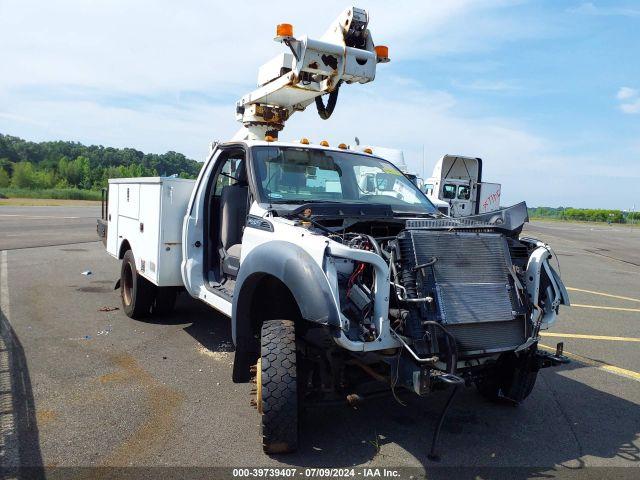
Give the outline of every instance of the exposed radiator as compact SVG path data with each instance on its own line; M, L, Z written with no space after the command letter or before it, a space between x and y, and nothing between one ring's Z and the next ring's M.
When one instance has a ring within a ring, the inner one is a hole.
M432 266L423 268L425 275L422 286L422 294L435 293L438 318L458 339L461 348L466 351L505 349L523 343L525 336L525 326L522 306L515 292L510 270L511 262L507 241L504 236L498 233L446 232L414 229L402 232L398 237L403 267L414 267L435 262Z
M525 322L520 318L506 322L491 322L468 324L457 324L447 326L447 329L453 334L457 341L459 350L468 354L476 352L497 351L511 349L523 343L526 337Z

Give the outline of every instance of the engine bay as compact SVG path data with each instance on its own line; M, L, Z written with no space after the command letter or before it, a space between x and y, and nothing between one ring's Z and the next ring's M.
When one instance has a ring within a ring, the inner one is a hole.
M493 217L454 219L435 215L423 216L400 216L384 208L366 209L359 205L334 207L308 204L289 214L303 226L350 248L372 252L384 259L390 270L389 323L393 335L409 348L417 359L441 357L451 362L453 353L465 359L516 349L532 334L531 314L533 307L527 294L525 277L529 257L536 246L519 238L526 216L526 206L518 205L497 213L493 211ZM374 318L375 270L371 263L341 258L335 260L341 313L349 322L344 334L352 341L373 342L379 337L378 324Z

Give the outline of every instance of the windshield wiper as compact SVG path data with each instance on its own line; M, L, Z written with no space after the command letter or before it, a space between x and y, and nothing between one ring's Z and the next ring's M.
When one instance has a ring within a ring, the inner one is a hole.
M269 199L270 203L279 204L290 204L299 205L319 203L326 204L343 204L344 202L329 200L319 200L315 199L301 200L287 199L281 200L277 200Z
M399 211L394 211L394 217L399 216L426 216L432 218L438 218L436 213L430 212L413 212L403 211L397 212Z

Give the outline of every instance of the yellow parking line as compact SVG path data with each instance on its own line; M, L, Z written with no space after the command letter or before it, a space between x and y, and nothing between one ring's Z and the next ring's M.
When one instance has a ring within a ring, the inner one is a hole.
M539 333L541 336L550 337L573 338L580 339L605 340L612 341L636 342L640 342L640 338L630 337L605 336L597 335L575 334L566 333L544 332Z
M607 363L596 360L576 354L564 351L563 354L568 357L581 363L612 374L640 382L640 373L611 365ZM546 345L539 344L539 348L555 353L556 349Z
M566 289L570 291L574 291L593 294L596 295L625 300L637 302L640 302L640 299L616 295L600 292L595 291L587 290L571 287L567 287Z
M640 309L636 308L611 307L605 306L585 305L581 304L577 304L571 303L571 307L587 308L596 309L600 309L618 311L639 312L640 314Z

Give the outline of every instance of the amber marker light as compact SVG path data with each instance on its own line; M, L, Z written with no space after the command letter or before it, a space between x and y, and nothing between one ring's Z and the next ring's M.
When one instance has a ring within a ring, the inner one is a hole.
M374 48L378 61L382 63L385 63L389 61L389 50L387 46L381 45L379 45L374 47Z
M283 23L282 24L278 24L276 28L276 36L279 37L293 37L293 24Z

